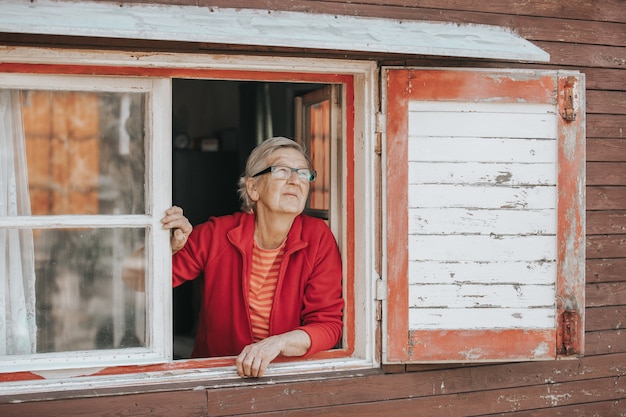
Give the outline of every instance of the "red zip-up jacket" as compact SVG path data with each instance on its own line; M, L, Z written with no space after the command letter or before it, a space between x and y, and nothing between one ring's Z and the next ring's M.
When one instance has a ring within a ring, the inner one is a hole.
M255 222L255 215L240 212L232 215L210 218L207 222L195 227L190 235L186 244L173 258L173 285L177 286L204 274L204 282L199 321L193 354L196 357L237 356L246 345L254 342L248 307L248 295ZM332 348L341 338L343 306L341 258L335 239L327 225L322 220L300 214L295 219L288 234L269 321L270 336L280 334L299 328L310 336L311 345L305 356Z

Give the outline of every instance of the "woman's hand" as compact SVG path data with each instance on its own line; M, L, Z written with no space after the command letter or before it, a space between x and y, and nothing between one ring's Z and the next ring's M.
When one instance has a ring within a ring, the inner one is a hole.
M171 242L172 254L174 254L184 247L193 228L189 221L183 214L182 208L174 206L166 210L166 214L162 219L163 228L171 230Z
M246 346L236 359L236 365L239 376L244 377L262 377L270 362L280 355L285 356L302 356L307 352L310 346L311 342L309 335L305 331L297 329L280 335L271 336L259 342Z

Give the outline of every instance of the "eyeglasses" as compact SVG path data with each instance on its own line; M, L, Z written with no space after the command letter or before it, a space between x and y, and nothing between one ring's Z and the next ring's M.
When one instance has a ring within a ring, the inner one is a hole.
M306 168L294 168L278 165L274 165L276 166L271 166L251 176L256 177L271 172L273 178L278 179L285 180L290 178L293 172L296 173L299 180L309 182L313 182L316 178L316 171Z

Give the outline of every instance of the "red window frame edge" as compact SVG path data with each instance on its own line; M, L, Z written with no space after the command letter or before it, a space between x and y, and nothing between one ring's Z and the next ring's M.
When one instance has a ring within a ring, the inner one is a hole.
M273 362L278 363L336 359L350 357L354 352L355 337L354 270L355 255L354 235L354 188L354 76L350 74L268 71L229 69L199 69L156 67L104 66L55 64L6 63L0 63L0 73L29 74L111 76L123 76L228 80L270 81L279 82L304 82L334 84L341 84L345 86L345 121L346 175L345 187L346 199L346 214L343 218L346 223L346 253L343 258L346 265L345 289L344 334L345 347L317 353L306 358L278 358ZM71 377L75 379L84 376L108 376L152 372L161 372L177 370L189 370L235 366L235 357L214 358L181 360L147 365L132 365L110 366L93 373ZM47 379L34 371L0 372L0 383Z

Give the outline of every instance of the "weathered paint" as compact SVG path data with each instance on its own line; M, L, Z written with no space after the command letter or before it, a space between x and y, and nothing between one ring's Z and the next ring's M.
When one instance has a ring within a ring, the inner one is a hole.
M558 80L558 102L559 114L563 113L567 99L565 96L566 86L570 86L574 94L573 101L576 119L570 122L560 115L558 128L560 137L558 152L559 169L558 180L559 184L558 233L559 239L557 248L559 261L557 275L558 302L556 307L560 319L565 311L574 312L578 318L572 331L573 339L572 353L584 354L584 339L585 283L585 189L586 182L585 163L586 158L585 111L585 89L584 78L577 74L560 72ZM564 329L563 320L558 320L559 349L563 350L561 345Z
M471 356L476 360L533 359L555 358L556 353L556 264L572 254L557 253L557 209L560 205L557 189L557 105L555 73L423 70L389 70L387 80L387 119L395 124L404 117L408 126L387 124L387 228L388 249L387 278L391 303L387 304L387 362L467 360L468 355L456 350L460 346L478 346ZM514 334L520 349L489 349L494 331ZM402 168L397 149L408 149L408 166ZM405 297L392 291L406 292L409 306L406 311L396 305ZM425 339L433 353L414 347ZM468 339L436 338L449 332ZM411 336L408 344L397 337L408 332ZM411 228L402 230L404 218L407 214ZM402 101L398 101L392 94L400 94Z
M409 87L412 93L411 99L427 101L444 101L471 102L484 101L490 103L509 103L513 102L528 103L555 103L554 91L557 89L554 77L548 74L541 76L527 76L518 72L487 72L478 70L474 71L452 71L443 73L437 70L421 70L419 71L410 71L409 80Z
M408 190L407 186L409 117L408 112L408 101L411 94L409 83L409 71L394 71L394 75L382 80L386 86L384 97L386 108L386 117L385 168L383 175L385 200L384 215L386 240L386 262L385 269L388 293L384 304L387 307L383 317L383 361L405 361L409 355L408 340L405 339L409 329L408 286L408 214Z
M449 330L413 331L409 332L408 353L409 358L417 358L421 361L446 362L465 362L495 360L545 360L554 358L555 346L554 330L499 330L495 329L477 332L465 330Z
M539 61L549 61L549 54L507 29L494 26L444 23L326 14L176 5L121 4L99 2L38 0L34 3L15 0L3 0L0 16L0 32L141 39L194 42L228 45L257 45L265 47L280 47L323 50L376 52Z
M413 217L413 210L430 209L428 217L422 217L422 222L444 225L446 221L454 220L449 209L466 209L496 217L517 212L517 232L511 233L505 222L493 221L466 229L459 218L453 231L445 226L439 230L430 225L428 231L409 234L409 260L409 278L418 275L411 270L421 262L438 262L441 266L454 262L465 262L459 272L463 280L454 284L428 283L411 283L409 290L409 330L446 329L553 329L555 321L554 307L556 275L546 276L543 282L529 286L521 274L516 281L512 280L506 268L513 262L524 262L530 265L556 261L556 130L555 109L553 104L517 102L491 102L423 101L409 101L409 165L419 169L409 169L409 216ZM458 159L450 160L447 147L440 146L428 152L429 160L422 155L424 138L431 145L432 140L443 139L454 149L460 149ZM539 231L525 220L526 209L544 214L546 220ZM473 264L488 265L492 271L499 270L499 278L485 283ZM473 146L483 150L468 162L461 152L469 153ZM535 171L546 171L545 179L538 181L534 178ZM546 154L536 157L542 162L534 162L529 156L538 154L537 147ZM499 147L489 146L495 138Z
M85 65L55 64L43 64L0 62L0 72L11 73L22 73L68 75L101 75L124 76L159 77L202 79L272 81L289 82L303 82L336 83L348 84L352 83L352 77L345 74L319 73L310 73L306 72L298 73L291 72L271 71L239 70L241 71L217 69L174 68L170 66L166 67Z

